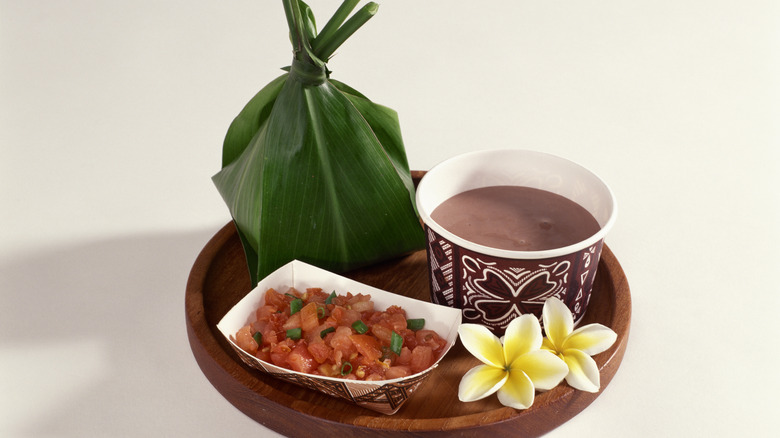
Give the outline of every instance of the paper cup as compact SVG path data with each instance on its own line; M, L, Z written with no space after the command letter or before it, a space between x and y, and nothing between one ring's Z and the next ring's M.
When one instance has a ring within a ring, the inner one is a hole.
M540 318L544 302L552 296L561 299L571 310L576 324L581 320L586 311L605 236L614 224L617 208L612 191L600 178L580 165L556 156L527 150L506 149L481 151L456 156L433 167L422 179L417 188L416 203L426 231L431 298L432 302L461 309L464 323L483 324L497 334L502 334L511 320L523 314L532 313ZM430 217L432 212L444 201L459 193L478 188L503 185L522 186L545 190L565 197L577 203L593 215L601 228L595 234L573 245L543 251L515 251L488 247L465 240L445 229Z

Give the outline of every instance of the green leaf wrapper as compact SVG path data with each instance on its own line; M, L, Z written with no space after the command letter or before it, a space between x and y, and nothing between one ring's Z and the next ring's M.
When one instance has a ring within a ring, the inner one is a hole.
M338 273L402 255L423 248L424 238L414 204L414 190L396 111L373 102L347 85L331 79L323 60L350 34L376 11L376 5L369 3L345 23L324 40L315 40L325 53L312 50L312 37L316 35L314 19L308 6L298 0L284 0L293 48L294 57L288 73L272 81L250 100L228 129L223 147L222 170L211 178L230 210L246 255L252 284L294 258ZM325 26L338 27L357 2L346 0L333 20Z

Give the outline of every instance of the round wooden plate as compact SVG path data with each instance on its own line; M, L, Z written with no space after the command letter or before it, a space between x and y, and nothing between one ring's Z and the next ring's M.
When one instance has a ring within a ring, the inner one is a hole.
M532 407L522 411L505 407L493 396L476 402L464 403L457 399L457 389L461 377L479 362L457 343L427 380L396 414L388 416L268 376L246 366L236 355L215 326L222 316L250 290L250 282L242 248L232 221L221 229L206 245L195 262L189 277L185 297L187 333L192 351L203 373L220 393L239 410L263 425L289 437L326 435L348 437L369 435L380 437L403 436L465 436L493 434L500 436L539 436L555 428L583 410L599 395L574 390L564 382L548 392L538 393ZM597 322L613 329L619 336L610 349L594 357L601 371L601 391L607 386L617 371L624 354L629 333L631 313L631 298L625 274L611 250L605 244L587 313L581 324ZM345 274L351 278L376 287L429 302L426 253L419 251L408 256Z

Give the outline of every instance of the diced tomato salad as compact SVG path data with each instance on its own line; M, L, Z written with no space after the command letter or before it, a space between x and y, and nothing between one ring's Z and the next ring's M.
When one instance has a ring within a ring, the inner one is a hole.
M385 310L376 310L370 295L348 293L344 295L329 294L318 288L308 288L303 294L293 288L281 294L272 288L266 292L264 304L255 311L255 321L241 328L233 339L240 348L264 361L302 373L357 380L383 380L403 377L428 369L444 352L447 342L435 332L424 328L424 321L416 320L408 324L405 310L398 306L391 306Z

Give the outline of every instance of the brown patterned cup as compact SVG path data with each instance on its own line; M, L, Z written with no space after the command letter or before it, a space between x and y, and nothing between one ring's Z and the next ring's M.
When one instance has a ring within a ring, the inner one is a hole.
M435 303L462 309L463 323L475 323L485 325L498 335L502 335L509 322L522 314L532 313L541 318L542 305L550 297L560 298L571 309L576 324L581 320L586 311L605 236L615 222L617 207L612 191L601 179L580 165L556 156L527 150L508 149L481 151L460 155L440 163L427 172L417 188L416 203L426 231L431 300ZM445 229L430 217L433 210L444 201L459 193L478 188L501 185L514 185L541 189L561 195L577 203L593 215L600 227L599 231L583 241L564 247L540 251L514 251L488 247L465 240Z

